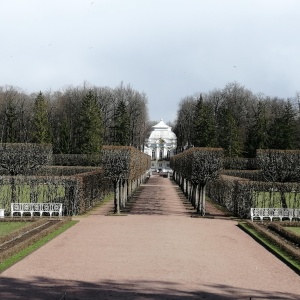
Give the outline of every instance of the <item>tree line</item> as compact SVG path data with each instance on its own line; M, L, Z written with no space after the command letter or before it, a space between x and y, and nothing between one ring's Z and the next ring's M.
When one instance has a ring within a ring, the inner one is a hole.
M133 89L130 85L124 86L122 82L117 88L91 86L86 84L76 87L68 87L58 91L41 92L28 94L16 87L10 86L0 86L0 143L30 143L53 144L53 153L66 154L86 154L98 152L102 145L114 145L131 146L142 149L148 127L148 111L146 95Z
M193 147L218 147L223 148L227 157L255 157L257 149L295 149L300 148L300 112L299 105L300 101L299 92L294 98L286 99L266 96L262 94L256 95L235 81L227 84L223 89L216 89L206 94L198 94L194 96L188 96L182 99L179 104L174 130L177 136L177 151L181 152L185 149Z

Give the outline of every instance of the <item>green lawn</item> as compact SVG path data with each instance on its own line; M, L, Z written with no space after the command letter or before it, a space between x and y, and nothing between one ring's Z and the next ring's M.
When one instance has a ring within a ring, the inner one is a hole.
M8 234L22 227L28 226L26 225L33 223L31 222L1 222L0 225L0 237Z
M0 263L0 273L11 266L25 257L39 248L44 245L51 240L77 223L78 223L78 221L70 220L70 221L66 223L56 230L42 238L41 239L30 246L20 251L11 257L4 261Z
M289 230L295 233L300 236L300 227L283 227L287 230Z
M262 192L256 191L258 192L254 192L255 207L259 208L270 207L277 208L281 208L282 206L280 193L275 191L266 192ZM300 194L298 193L287 192L286 194L285 192L285 197L287 204L288 208L300 208Z
M34 202L42 203L47 202L55 202L56 199L65 197L65 187L62 185L40 184L33 186L26 184L16 184L14 188L15 196L16 200L15 202L25 203L32 202L31 199L34 199L33 203ZM12 186L7 184L3 184L5 185L0 185L0 208L4 208L9 211L12 195Z
M251 236L258 242L274 254L294 270L296 273L300 275L300 261L292 257L279 247L271 242L271 241L253 228L249 226L246 222L241 222L237 225Z

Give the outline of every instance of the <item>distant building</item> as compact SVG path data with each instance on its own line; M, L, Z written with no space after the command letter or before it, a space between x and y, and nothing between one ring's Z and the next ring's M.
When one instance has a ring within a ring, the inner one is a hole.
M148 139L145 140L145 144L144 151L147 154L151 156L151 169L153 170L160 171L164 172L171 171L170 166L170 159L175 153L177 145L177 138L175 134L171 131L171 127L166 124L162 120L157 124L152 127L152 131Z

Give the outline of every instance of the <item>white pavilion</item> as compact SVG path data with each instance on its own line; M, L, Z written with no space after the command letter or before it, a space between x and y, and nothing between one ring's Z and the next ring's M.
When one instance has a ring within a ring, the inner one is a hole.
M170 165L170 157L176 154L177 138L174 132L172 132L171 127L166 124L161 120L158 124L152 126L152 130L149 138L145 140L145 144L144 151L147 154L151 156L151 170L156 171L167 172L171 172Z

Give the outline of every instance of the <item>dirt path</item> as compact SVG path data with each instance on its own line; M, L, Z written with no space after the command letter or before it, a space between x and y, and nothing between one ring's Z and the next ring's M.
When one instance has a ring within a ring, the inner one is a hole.
M130 213L126 216L105 216L112 208L111 202L86 217L81 217L79 223L34 253L4 272L0 276L0 299L59 299L66 293L65 299L238 299L300 299L300 277L237 227L236 222L225 218L210 219L206 218L190 218L190 208L182 201L178 188L168 179L154 175L140 190Z

